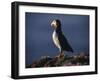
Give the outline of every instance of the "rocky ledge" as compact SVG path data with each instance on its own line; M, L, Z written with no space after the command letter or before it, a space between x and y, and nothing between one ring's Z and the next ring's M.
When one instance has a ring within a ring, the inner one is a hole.
M59 55L54 57L46 56L41 57L39 61L35 61L31 64L25 67L28 68L34 68L39 67L37 68L42 67L52 67L65 66L76 66L85 65L89 65L89 55L84 53L80 53L80 54L73 56L66 56L68 55L59 56Z

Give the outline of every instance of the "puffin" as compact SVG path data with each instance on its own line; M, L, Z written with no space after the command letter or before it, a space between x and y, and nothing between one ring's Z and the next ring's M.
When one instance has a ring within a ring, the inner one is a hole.
M52 36L53 41L55 46L59 49L60 53L60 57L64 57L64 51L73 52L73 50L69 43L68 42L68 41L64 35L61 27L61 21L58 19L56 19L52 21L51 24L51 28L52 26L54 30Z

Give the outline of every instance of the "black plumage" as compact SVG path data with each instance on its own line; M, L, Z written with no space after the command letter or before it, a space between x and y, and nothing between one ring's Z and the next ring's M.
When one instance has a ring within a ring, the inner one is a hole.
M69 51L73 52L73 50L71 46L69 45L68 41L63 34L61 30L57 29L59 30L56 30L57 35L58 33L58 38L61 48L61 52L64 51Z

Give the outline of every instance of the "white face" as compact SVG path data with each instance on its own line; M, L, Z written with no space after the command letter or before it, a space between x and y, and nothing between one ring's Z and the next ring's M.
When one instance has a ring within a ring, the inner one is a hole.
M51 24L52 27L57 28L57 24L56 20L53 20Z

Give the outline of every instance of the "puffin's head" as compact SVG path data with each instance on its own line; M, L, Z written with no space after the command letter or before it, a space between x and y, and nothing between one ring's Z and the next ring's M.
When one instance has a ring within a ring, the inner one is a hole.
M57 20L53 20L51 23L51 26L55 28L55 29L61 26L61 24L60 20L56 19Z

